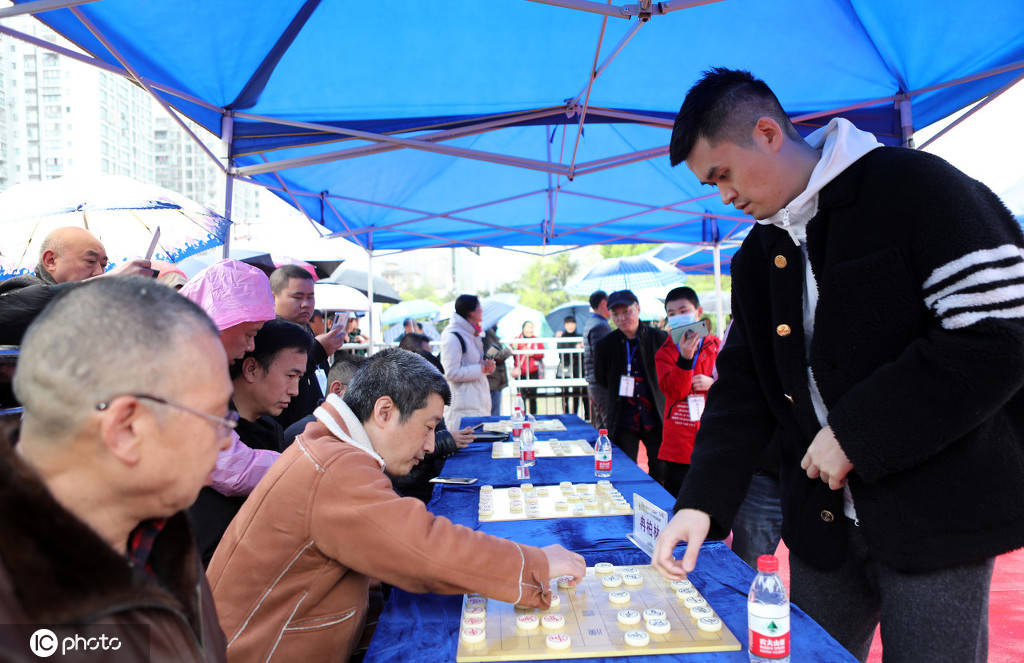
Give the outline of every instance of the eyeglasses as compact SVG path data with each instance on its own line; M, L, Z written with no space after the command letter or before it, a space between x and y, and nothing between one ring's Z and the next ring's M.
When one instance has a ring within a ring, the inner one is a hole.
M123 396L131 396L138 399L147 400L181 410L203 418L216 425L219 437L225 437L233 430L237 428L239 415L236 411L229 411L227 417L217 417L177 403L152 395L137 393L121 394L113 396L109 399L96 405L96 410L101 411L107 410L114 399Z

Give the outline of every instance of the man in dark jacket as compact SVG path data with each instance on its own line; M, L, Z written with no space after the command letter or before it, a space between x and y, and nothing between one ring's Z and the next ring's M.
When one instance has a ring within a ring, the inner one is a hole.
M324 398L326 389L327 358L336 352L345 342L345 326L340 325L314 338L308 323L315 309L314 294L314 279L310 272L296 265L288 264L277 269L271 274L270 282L275 302L275 311L279 318L298 324L309 330L311 341L306 372L300 381L298 394L284 410L274 418L285 428L311 414Z
M13 385L25 412L17 450L0 449L0 621L0 659L36 662L28 636L42 625L54 632L34 644L50 654L54 640L71 636L106 637L110 650L94 652L101 661L224 661L226 645L184 510L192 503L226 444L235 421L227 417L231 390L226 357L215 327L200 308L171 289L139 276L97 279L70 290L46 308L27 331Z
M310 340L309 335L302 327L287 321L278 319L265 322L254 338L254 349L230 367L234 390L232 405L239 415L236 431L242 442L250 448L283 451L283 428L272 417L281 413L298 391L299 380L305 372ZM204 487L188 512L194 523L198 547L204 564L208 564L225 530L246 499L246 496L226 496L210 487Z
M610 316L608 309L607 294L600 289L590 295L589 302L591 309L591 313L584 325L582 333L584 346L584 376L588 383L587 388L591 414L590 423L597 428L607 428L607 418L605 410L608 396L603 386L596 381L594 370L594 352L598 342L612 331L607 321Z
M606 409L610 439L635 462L641 440L646 447L650 476L661 483L664 479L662 462L658 458L662 434L662 417L665 405L665 399L659 387L655 361L657 352L667 337L666 332L643 323L639 319L639 303L634 293L628 289L611 293L607 302L617 329L604 337L595 347L594 366L596 382L604 387L607 394Z
M779 444L784 539L790 549L792 599L863 661L880 618L886 660L982 661L986 659L988 596L994 557L1024 544L1024 236L993 192L933 155L879 145L872 136L837 118L802 140L769 88L746 72L712 70L690 90L677 117L671 145L672 163L684 160L701 181L717 186L724 200L758 220L732 264L734 324L718 360L719 381L712 386L675 516L659 537L653 563L672 578L693 569L705 536L725 536L751 476L760 447L773 441ZM681 565L671 557L679 540L689 542Z

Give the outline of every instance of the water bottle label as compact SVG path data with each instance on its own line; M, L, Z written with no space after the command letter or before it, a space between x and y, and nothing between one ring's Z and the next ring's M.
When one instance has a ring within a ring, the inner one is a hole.
M599 459L595 459L595 470L600 472L611 471L612 465L611 459L603 460Z
M749 642L749 649L752 654L765 658L784 658L790 655L790 628L788 611L785 606L759 606L756 612L752 609L748 610Z
M529 462L535 460L535 451L532 449L527 450L523 449L521 453L521 458L523 462Z

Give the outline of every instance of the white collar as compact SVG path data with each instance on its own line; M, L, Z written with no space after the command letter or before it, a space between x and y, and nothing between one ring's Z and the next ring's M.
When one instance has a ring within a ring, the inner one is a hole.
M321 406L314 411L314 416L329 429L331 433L340 439L358 448L377 460L383 472L385 465L385 461L375 450L360 421L343 400L336 393L329 393L325 401L337 411L349 433L342 428L328 410Z

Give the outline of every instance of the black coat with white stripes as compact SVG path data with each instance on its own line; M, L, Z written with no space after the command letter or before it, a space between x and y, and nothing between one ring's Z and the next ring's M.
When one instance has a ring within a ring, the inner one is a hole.
M935 156L899 148L878 148L859 159L820 192L818 214L808 223L806 248L819 290L809 361L839 443L855 467L848 479L862 531L874 556L903 571L925 571L992 556L1024 545L1024 237L1011 215L992 192ZM832 491L820 480L809 480L798 464L820 426L810 401L802 320L803 261L801 248L780 228L759 225L753 229L732 262L734 324L718 360L719 380L710 391L691 466L675 508L698 508L712 515L712 536L725 536L743 496L761 446L773 440L780 442L785 541L793 553L818 568L836 568L845 557L847 519L843 517L842 491Z

